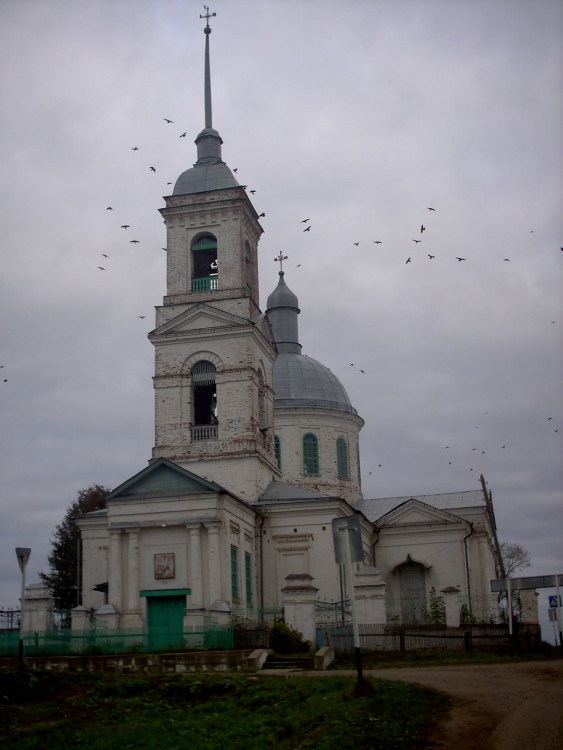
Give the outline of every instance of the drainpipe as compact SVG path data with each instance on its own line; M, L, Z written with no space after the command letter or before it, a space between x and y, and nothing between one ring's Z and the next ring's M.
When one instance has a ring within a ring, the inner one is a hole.
M264 607L264 580L263 557L263 528L265 521L265 516L262 514L260 514L259 533L259 573L260 579L259 586L260 608L263 613Z
M473 535L474 531L473 525L474 524L470 523L470 530L468 534L463 538L464 554L465 562L466 582L468 598L469 613L472 614L471 587L470 578L469 564L469 560L467 544L467 539Z

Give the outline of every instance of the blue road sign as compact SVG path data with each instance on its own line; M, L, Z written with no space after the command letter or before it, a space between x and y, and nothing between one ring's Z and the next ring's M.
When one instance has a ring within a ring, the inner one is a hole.
M556 608L561 607L561 596L553 595L549 595L549 607L552 608Z

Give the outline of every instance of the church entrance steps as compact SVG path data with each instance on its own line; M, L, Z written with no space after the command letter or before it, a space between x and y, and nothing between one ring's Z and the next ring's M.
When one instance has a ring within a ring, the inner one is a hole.
M301 671L311 671L315 669L315 657L308 655L300 655L296 654L288 655L284 655L270 654L263 665L263 670L278 670Z

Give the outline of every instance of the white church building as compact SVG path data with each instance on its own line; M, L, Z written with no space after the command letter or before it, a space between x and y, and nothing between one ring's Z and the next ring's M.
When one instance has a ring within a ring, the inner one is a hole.
M226 621L235 614L284 607L285 621L314 641L317 603L355 598L360 623L422 622L431 590L445 598L449 622L456 623L464 612L477 620L496 618L488 584L496 575L498 545L491 500L485 489L434 496L363 499L361 483L359 437L363 422L338 378L325 366L303 353L298 334L299 301L286 284L281 253L279 282L261 309L258 279L258 245L263 228L248 193L222 158L222 139L212 125L209 47L211 28L205 27L205 126L197 138L197 163L179 176L161 211L167 229L167 290L149 338L155 349L155 443L149 463L109 494L107 508L81 517L83 607L114 628L179 628L213 617ZM347 591L335 558L332 520L357 515L364 559L355 566L354 592Z

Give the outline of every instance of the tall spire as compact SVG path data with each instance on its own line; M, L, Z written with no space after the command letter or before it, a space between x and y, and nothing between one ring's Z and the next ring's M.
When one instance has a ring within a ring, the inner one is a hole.
M204 29L205 37L205 63L204 86L205 120L205 127L196 138L197 152L198 158L196 164L210 164L222 162L221 153L221 148L222 140L219 134L212 126L211 74L210 71L210 62L209 39L211 32L211 28L209 25L209 18L216 16L216 13L210 13L208 6L204 6L206 13L199 18L206 19L206 25Z
M209 49L209 37L211 33L211 29L209 25L209 18L216 16L216 13L209 13L209 6L204 6L206 11L205 15L200 15L200 18L205 18L207 22L204 31L206 36L205 53L205 128L212 128L212 112L211 89L210 60Z

